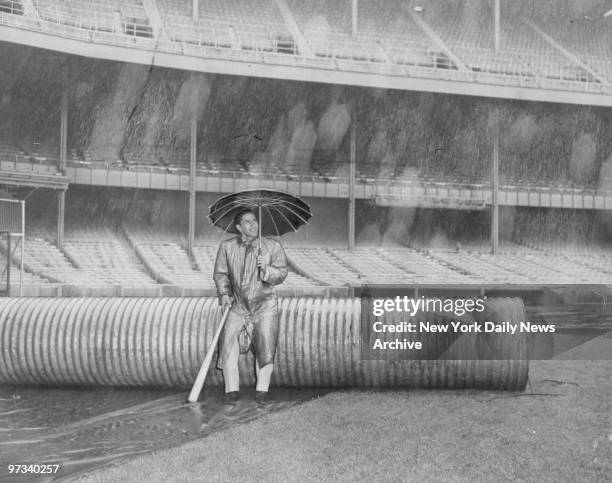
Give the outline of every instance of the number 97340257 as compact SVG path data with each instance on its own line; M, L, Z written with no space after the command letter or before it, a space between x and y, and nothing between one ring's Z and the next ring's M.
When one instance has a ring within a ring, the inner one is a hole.
M46 474L51 475L60 473L63 465L54 463L16 463L6 465L5 469L8 470L8 473L14 475L41 475Z

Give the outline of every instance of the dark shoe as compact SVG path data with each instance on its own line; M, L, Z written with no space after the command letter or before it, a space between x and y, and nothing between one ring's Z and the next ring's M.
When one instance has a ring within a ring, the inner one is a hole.
M232 391L230 392L224 393L223 398L223 403L226 404L231 404L237 402L239 399L239 391Z
M268 391L256 391L255 396L255 401L259 404L267 404L270 400L269 394Z

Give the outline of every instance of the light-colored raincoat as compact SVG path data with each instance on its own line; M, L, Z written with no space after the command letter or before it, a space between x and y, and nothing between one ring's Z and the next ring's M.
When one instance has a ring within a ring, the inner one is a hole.
M280 242L262 237L261 244L267 267L262 276L262 280L258 280L257 256L258 252L258 238L254 239L249 245L240 235L223 241L218 250L213 277L215 282L219 298L226 294L233 297L234 301L219 340L218 368L223 369L233 345L237 340L240 331L245 324L253 327L251 337L259 367L272 363L275 355L278 335L278 308L276 295L273 286L284 282L288 272L286 256Z

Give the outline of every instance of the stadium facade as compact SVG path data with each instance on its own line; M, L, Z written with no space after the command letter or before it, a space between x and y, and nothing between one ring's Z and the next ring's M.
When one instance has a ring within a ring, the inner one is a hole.
M565 2L558 9L536 2L409 2L187 1L0 1L0 54L3 64L1 160L2 181L16 198L27 198L25 260L26 293L42 295L77 294L136 295L202 294L212 290L210 275L214 246L221 237L205 224L205 209L218 194L256 186L279 188L304 197L314 206L315 220L300 236L286 239L293 269L287 285L289 293L327 293L366 283L492 283L608 283L612 271L608 258L612 198L608 107L611 101L609 27L603 2Z

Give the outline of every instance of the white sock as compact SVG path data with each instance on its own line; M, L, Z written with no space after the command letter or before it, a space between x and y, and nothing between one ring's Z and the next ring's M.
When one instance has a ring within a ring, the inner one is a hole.
M273 370L274 366L272 363L266 365L263 367L261 369L256 361L256 372L257 378L256 391L268 391Z
M224 365L223 372L226 393L235 391L239 391L239 384L240 384L238 363L239 357L239 346L237 340L233 346Z

